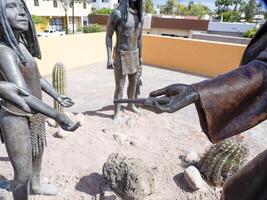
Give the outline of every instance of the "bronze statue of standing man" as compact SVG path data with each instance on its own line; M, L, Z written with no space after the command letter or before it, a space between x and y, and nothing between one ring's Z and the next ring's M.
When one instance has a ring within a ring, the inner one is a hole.
M113 69L113 63L114 65L114 71L116 88L115 90L114 99L119 99L123 97L123 90L125 83L126 75L128 75L129 84L127 91L128 98L136 98L139 92L141 83L140 77L141 75L141 70L142 58L141 54L142 46L142 26L143 22L142 9L142 0L121 0L119 5L111 14L109 18L107 26L106 43L108 59L107 64L107 69ZM121 104L115 104L114 111L114 123L118 124L120 120L120 114ZM114 64L112 58L112 37L114 32L116 32L116 43L113 54L114 56ZM134 112L139 113L140 111L136 108L134 104L128 104L128 108Z

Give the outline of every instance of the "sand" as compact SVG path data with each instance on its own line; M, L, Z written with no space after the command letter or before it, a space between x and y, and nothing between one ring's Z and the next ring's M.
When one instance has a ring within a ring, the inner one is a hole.
M201 132L196 111L194 105L189 106L173 114L158 114L142 109L142 114L136 114L124 109L120 127L116 127L112 120L113 110L112 99L114 87L113 72L105 69L104 62L93 65L74 70L68 71L68 95L72 97L76 104L67 112L84 113L84 125L64 139L54 138L53 133L54 129L47 127L48 146L45 151L42 174L44 183L53 183L57 185L60 191L59 195L55 197L32 195L29 200L94 200L100 192L100 186L104 179L102 175L102 165L111 153L117 152L127 156L142 159L153 171L155 176L156 192L146 200L194 200L214 200L219 199L220 189L210 188L206 191L192 191L186 184L183 176L184 164L180 157L193 150L201 155L211 144L205 135ZM191 83L203 80L206 78L150 67L144 66L142 96L146 97L150 91L176 82ZM267 124L264 122L259 126L245 133L245 138L244 142L250 150L250 159L267 147L267 140L264 136ZM4 145L0 145L0 180L12 180L13 175L12 168L6 153ZM44 95L44 101L51 104L51 100ZM5 195L11 196L10 192L4 191Z

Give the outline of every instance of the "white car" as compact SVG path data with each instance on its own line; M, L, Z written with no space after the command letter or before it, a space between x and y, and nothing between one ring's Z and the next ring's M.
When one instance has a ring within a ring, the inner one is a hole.
M40 37L46 37L57 36L61 36L65 35L65 32L63 31L57 31L54 29L47 29L45 30L43 31L45 32L41 32L37 33L37 36Z

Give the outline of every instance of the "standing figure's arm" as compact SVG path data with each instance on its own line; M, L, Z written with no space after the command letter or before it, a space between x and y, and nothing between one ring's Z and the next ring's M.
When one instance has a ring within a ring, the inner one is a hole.
M42 76L40 80L41 82L41 86L42 90L48 94L50 96L59 102L62 106L67 107L71 107L74 103L71 98L68 97L63 95L59 94L53 86L43 77Z
M14 52L10 49L6 47L2 47L0 50L1 51L0 56L0 70L2 74L6 79L8 81L14 83L17 87L21 88L26 91L25 92L31 94L28 90L27 86L19 68L17 57ZM30 108L32 110L43 114L56 120L61 127L66 130L72 131L78 128L79 124L75 123L72 122L65 114L61 113L44 103L39 99L31 95L29 95L24 97L25 101ZM5 99L5 96L2 98Z
M106 39L107 57L108 58L107 65L107 69L113 69L112 52L112 37L116 29L118 23L121 17L120 11L116 10L115 10L110 14L109 19L107 24Z

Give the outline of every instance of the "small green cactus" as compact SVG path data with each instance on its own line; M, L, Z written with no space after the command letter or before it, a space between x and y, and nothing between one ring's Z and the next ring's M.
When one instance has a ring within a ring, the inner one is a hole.
M199 162L197 166L202 176L206 179L209 184L216 186L222 186L226 179L233 175L237 171L239 170L243 163L247 155L247 149L241 144L237 140L231 139L226 140L212 146L202 157Z
M52 77L53 87L57 90L59 94L66 95L66 81L65 68L63 64L59 62L57 63L56 63L53 69ZM55 100L54 101L54 108L59 111L62 112L64 111L63 107Z

